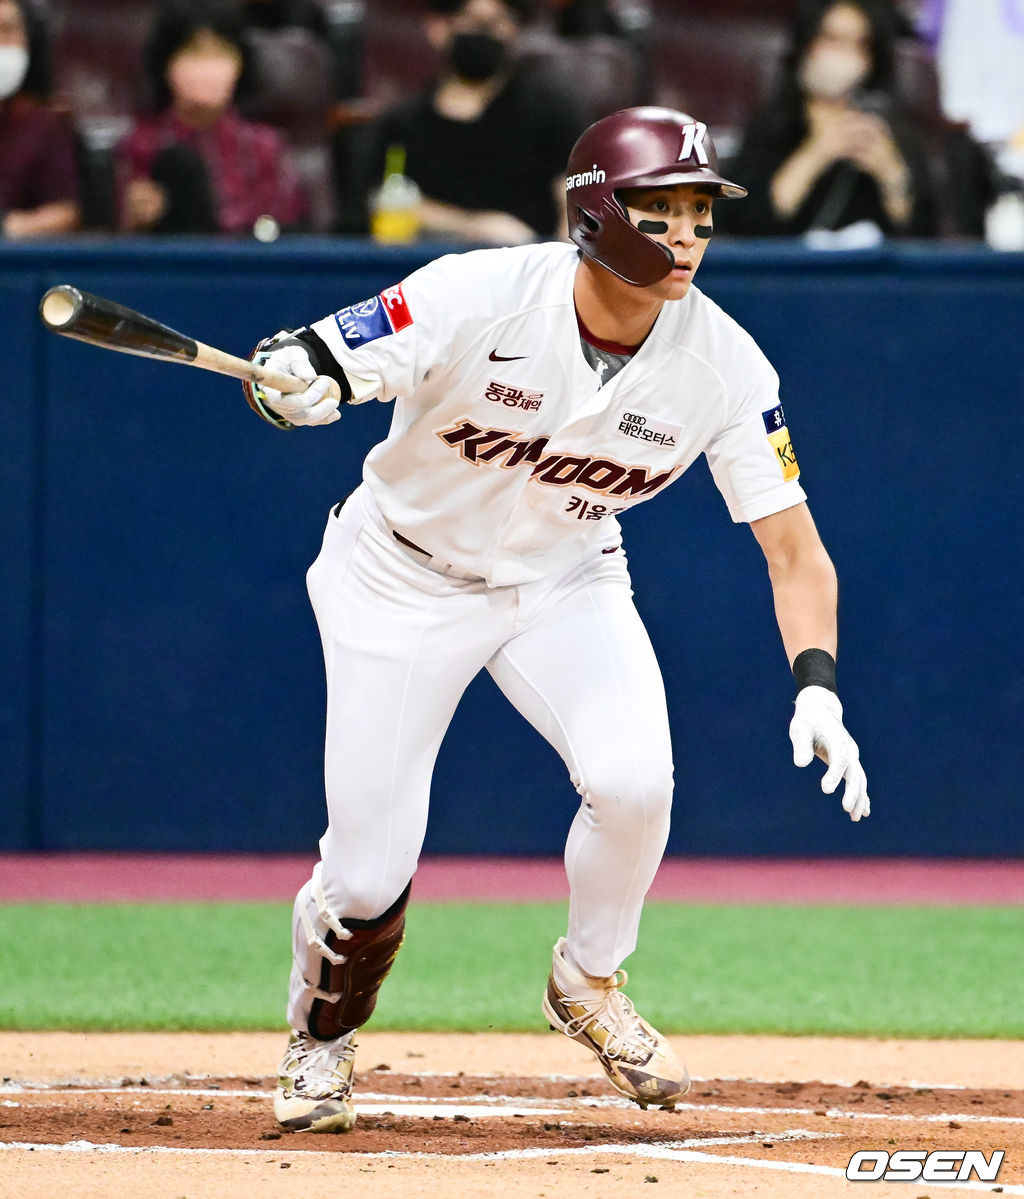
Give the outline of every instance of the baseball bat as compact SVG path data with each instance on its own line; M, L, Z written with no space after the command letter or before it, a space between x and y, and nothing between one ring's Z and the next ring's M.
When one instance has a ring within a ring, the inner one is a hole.
M50 288L43 296L39 308L42 323L53 332L104 348L139 356L189 365L273 388L283 393L293 393L305 390L309 384L293 375L264 367L188 337L149 317L115 302L83 291L69 283Z

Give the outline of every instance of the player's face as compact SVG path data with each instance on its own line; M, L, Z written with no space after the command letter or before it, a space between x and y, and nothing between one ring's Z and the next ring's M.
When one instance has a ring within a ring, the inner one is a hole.
M666 187L626 189L619 193L632 223L654 241L664 245L672 252L676 265L668 276L645 290L662 299L681 299L687 292L706 250L712 227L712 198L693 184L678 184Z

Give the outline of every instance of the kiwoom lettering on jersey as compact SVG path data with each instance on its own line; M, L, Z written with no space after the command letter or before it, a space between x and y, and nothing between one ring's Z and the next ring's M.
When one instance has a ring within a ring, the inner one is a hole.
M582 487L599 494L627 497L646 497L667 486L682 470L680 465L661 472L652 467L623 464L612 459L544 453L550 439L545 436L531 438L517 432L499 429L483 429L465 419L448 428L436 431L439 438L448 445L458 449L463 459L476 465L483 464L511 470L527 463L537 481L546 485Z
M605 171L599 168L595 162L590 170L580 173L568 175L566 179L566 191L570 190L575 187L598 183L602 183L606 181L606 175Z

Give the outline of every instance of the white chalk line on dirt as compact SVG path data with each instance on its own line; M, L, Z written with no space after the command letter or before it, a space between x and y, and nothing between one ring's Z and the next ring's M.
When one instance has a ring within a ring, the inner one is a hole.
M4 1093L28 1096L123 1095L177 1096L215 1099L221 1097L272 1099L275 1091L264 1089L188 1088L124 1087L53 1087L20 1086L6 1088ZM441 1104L457 1103L462 1105L506 1103L517 1103L517 1097L500 1095L469 1095L451 1099L437 1098L435 1102ZM385 1100L398 1104L423 1103L421 1098L385 1092L359 1091L358 1100ZM545 1100L566 1106L579 1107L578 1100ZM620 1106L617 1099L603 1102L602 1106ZM11 1106L10 1101L0 1101L0 1106ZM634 1106L626 1101L622 1101L625 1106Z
M49 1089L90 1088L94 1090L119 1089L132 1089L117 1078L64 1077L59 1079L25 1081L18 1079L0 1079L0 1093L28 1089L45 1090ZM142 1086L142 1090L156 1088L181 1078L197 1086L212 1078L236 1079L243 1076L191 1072L181 1074L145 1075L147 1080ZM888 1082L876 1080L869 1084L873 1090L897 1087L918 1090L965 1091L972 1088L956 1083L942 1083L907 1080ZM750 1076L732 1076L720 1075L713 1078L691 1075L691 1084L739 1083L777 1087L779 1079L766 1079ZM586 1085L603 1080L600 1074L589 1076L549 1073L535 1076L545 1082L573 1085ZM790 1080L807 1086L822 1085L856 1089L863 1088L863 1083L834 1079L817 1079L809 1080ZM413 1072L416 1077L429 1080L465 1078L466 1071L444 1071L418 1070ZM486 1073L477 1077L498 1081L509 1076L507 1073ZM993 1089L1012 1089L1007 1087Z
M676 1103L674 1111L715 1111L734 1114L813 1115L861 1120L872 1120L911 1123L945 1123L949 1122L1017 1125L1024 1124L1024 1117L1000 1116L971 1113L892 1113L866 1112L831 1108L821 1109L754 1107L745 1107L708 1104Z
M362 1116L400 1115L415 1118L432 1119L436 1117L450 1119L550 1117L566 1115L566 1109L508 1104L484 1103L467 1103L408 1101L396 1098L380 1103L358 1103L358 1113ZM249 1097L265 1098L269 1104L272 1094L255 1095L251 1092L238 1092ZM152 1093L159 1096L189 1094L185 1092L157 1092ZM21 1105L7 1101L1 1106L16 1107ZM223 1096L225 1092L211 1092L212 1095ZM88 1095L97 1092L83 1092ZM205 1097L201 1092L198 1097Z
M757 1159L707 1152L707 1145L733 1145L759 1142L766 1134L732 1138L695 1139L662 1145L619 1144L560 1149L553 1147L470 1154L430 1154L419 1152L351 1153L344 1157L366 1160L444 1160L452 1164L466 1162L520 1161L571 1157L624 1156L638 1159L767 1170L786 1173L815 1175L846 1179L845 1169L810 1163ZM29 1142L0 1142L0 1151L11 1150L136 1156L149 1154L186 1156L269 1157L271 1153L279 1155L283 1150L207 1149L162 1146L144 1147L127 1147L116 1144L76 1141L65 1144L37 1144ZM770 1135L775 1143L822 1139L822 1134L795 1129ZM966 1181L942 1183L943 1191L993 1191L992 1183ZM1024 1196L1024 1185L1004 1184L998 1188L1005 1195ZM299 1151L313 1156L337 1158L337 1153L327 1154L317 1151Z
M617 1144L575 1148L542 1148L461 1154L428 1153L419 1151L346 1152L345 1157L355 1158L478 1161L517 1159L551 1156L588 1156L596 1153L609 1154L639 1154L643 1156L663 1156L667 1153L684 1152L695 1146L754 1144L762 1143L769 1135L774 1143L827 1139L840 1134L820 1134L809 1130L795 1129L777 1133L758 1133L706 1138L696 1138L659 1145ZM64 1143L8 1142L0 1140L0 1150L8 1150L143 1155L147 1153L208 1156L213 1155L267 1157L285 1152L284 1146L263 1150L232 1148L209 1148L174 1146L124 1146L118 1143L97 1143L86 1140L76 1140ZM325 1151L297 1150L304 1155L323 1156ZM708 1155L718 1161L717 1155Z
M501 1096L461 1097L456 1102L439 1098L430 1102L379 1092L367 1092L356 1096L358 1112L375 1115L384 1114L397 1107L407 1114L433 1114L439 1109L454 1114L456 1110L471 1115L553 1115L585 1108L612 1107L632 1110L633 1103L617 1096L589 1097L582 1106L577 1100L567 1101L557 1108L497 1106L502 1103L515 1104L514 1098ZM790 1107L765 1107L694 1103L677 1103L673 1111L716 1112L727 1114L814 1116L832 1118L934 1124L946 1124L951 1121L975 1124L1024 1125L1024 1117L989 1115L981 1113L896 1113L867 1112L836 1108L814 1109ZM147 1095L155 1097L240 1098L272 1099L273 1091L182 1088L163 1089L150 1086L118 1087L71 1087L7 1084L2 1090L6 1094L70 1096L81 1095ZM11 1106L11 1101L4 1101L1 1106Z

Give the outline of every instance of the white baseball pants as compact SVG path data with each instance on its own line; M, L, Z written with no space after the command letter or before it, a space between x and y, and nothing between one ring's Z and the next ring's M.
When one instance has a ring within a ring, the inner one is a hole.
M635 947L642 905L663 854L668 833L672 786L671 748L663 684L651 644L633 603L624 553L600 553L562 576L499 589L432 569L425 555L398 544L364 485L328 521L321 552L307 574L308 589L321 634L327 674L326 785L329 826L320 843L323 899L336 918L374 919L396 902L414 874L426 828L430 782L436 755L461 695L475 675L485 666L508 699L562 756L582 801L571 826L564 855L569 887L568 948L582 969L595 976L610 976ZM481 772L478 783L500 800L501 780Z

